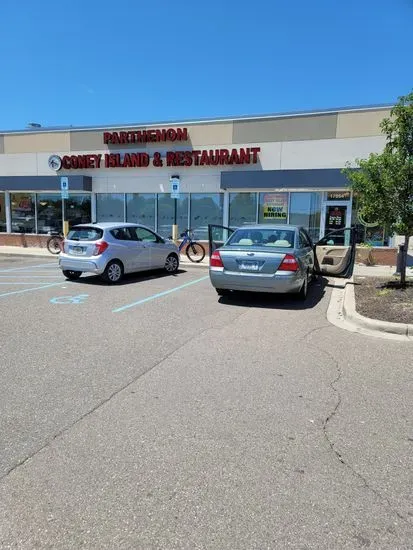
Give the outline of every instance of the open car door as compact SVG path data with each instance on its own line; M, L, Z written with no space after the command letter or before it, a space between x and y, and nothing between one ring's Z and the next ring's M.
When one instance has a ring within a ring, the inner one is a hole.
M230 236L235 230L228 227L223 226L219 225L208 225L209 254L211 255L214 251L222 246L227 241Z
M324 236L321 240L314 245L314 257L315 261L314 268L315 273L328 276L340 278L349 278L353 275L356 251L356 229L353 227L349 228L344 228L333 231Z

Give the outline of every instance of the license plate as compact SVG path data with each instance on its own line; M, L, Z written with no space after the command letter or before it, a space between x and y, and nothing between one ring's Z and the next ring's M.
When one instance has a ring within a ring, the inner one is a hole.
M84 248L83 247L75 246L76 247L72 247L72 251L73 253L78 255L83 254L84 250Z
M240 268L241 270L252 271L257 271L259 270L259 266L257 262L243 262L240 264Z

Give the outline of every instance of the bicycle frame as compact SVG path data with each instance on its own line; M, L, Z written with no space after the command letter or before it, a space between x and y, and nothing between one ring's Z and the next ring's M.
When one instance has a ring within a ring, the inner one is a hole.
M179 251L180 253L186 244L190 244L193 242L191 237L189 236L188 232L185 232L184 237L182 241L179 246Z

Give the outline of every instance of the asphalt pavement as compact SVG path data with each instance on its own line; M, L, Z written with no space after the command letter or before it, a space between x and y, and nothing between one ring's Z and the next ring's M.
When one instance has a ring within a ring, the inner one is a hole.
M305 304L288 297L246 296L219 299L209 283L206 271L185 266L175 277L158 273L127 277L123 284L108 287L92 276L68 283L60 274L55 258L0 258L1 363L0 372L0 548L25 549L249 549L413 549L413 449L411 344L371 338L341 330L327 321L326 316L331 290L326 279L313 286Z

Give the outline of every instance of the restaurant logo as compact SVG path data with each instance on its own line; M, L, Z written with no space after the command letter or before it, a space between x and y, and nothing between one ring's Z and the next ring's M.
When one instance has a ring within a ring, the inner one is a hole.
M62 163L62 159L57 155L51 155L48 160L48 164L49 168L55 171L57 171L61 169Z
M169 151L165 153L156 151L151 155L145 152L131 152L98 154L66 155L61 158L55 154L49 158L49 167L56 171L62 169L66 170L77 169L122 168L145 168L151 165L157 168L166 166L171 167L212 166L257 164L260 147L247 147L245 148L220 149L177 151Z

